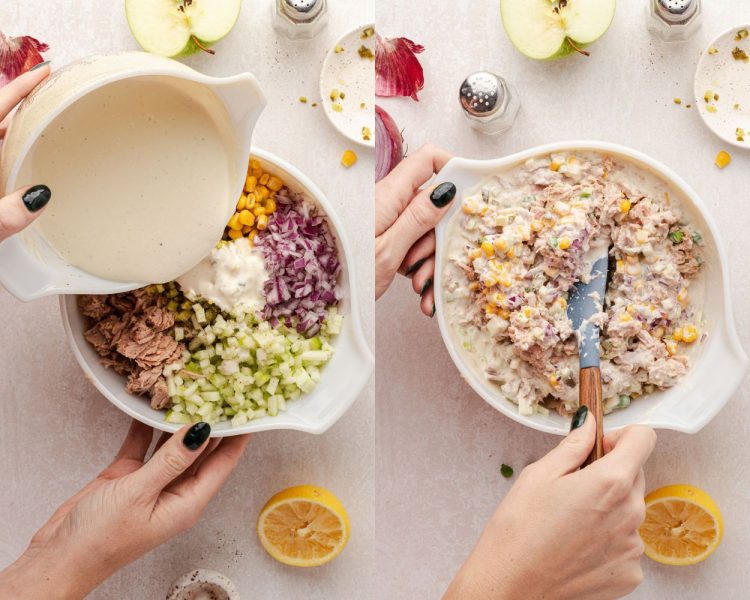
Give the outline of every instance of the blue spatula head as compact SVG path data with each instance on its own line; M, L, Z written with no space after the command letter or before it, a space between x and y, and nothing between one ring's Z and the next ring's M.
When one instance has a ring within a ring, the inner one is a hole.
M605 246L602 250L597 250L597 256L592 257L591 276L587 282L580 281L576 283L569 293L567 312L577 336L580 356L580 368L597 367L600 361L599 334L599 327L591 323L591 317L603 310L603 306L607 282L608 260L608 250Z

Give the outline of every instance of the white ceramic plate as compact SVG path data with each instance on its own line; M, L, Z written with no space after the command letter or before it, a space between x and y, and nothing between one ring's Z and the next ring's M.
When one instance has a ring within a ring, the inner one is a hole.
M360 57L358 51L363 45L375 54L375 34L362 40L362 32L369 27L375 28L371 24L358 27L344 35L329 51L323 64L320 79L320 92L322 105L329 120L337 130L350 140L360 145L374 148L374 60ZM333 89L345 93L345 99L334 102L344 109L336 112L331 96ZM367 127L371 131L370 140L363 140L363 127ZM337 47L343 48L342 52L336 52Z
M717 37L702 54L697 66L694 81L695 104L705 124L718 136L727 143L739 148L750 149L750 61L737 60L732 57L732 50L738 47L746 52L750 57L750 36L738 41L735 37L738 31L745 29L750 30L750 24L735 26ZM707 90L719 95L718 100L707 103L704 98ZM744 129L744 142L737 141L736 128ZM715 54L709 54L708 50L713 47L719 51ZM708 112L709 105L716 107L716 112ZM735 105L740 105L736 110Z
M536 414L529 416L520 415L516 404L505 398L479 373L473 368L444 318L441 280L445 261L446 230L449 219L460 207L464 193L486 177L514 167L530 158L555 152L591 150L611 155L644 168L656 174L665 181L681 201L684 211L703 234L706 249L704 270L705 290L704 314L708 336L704 344L696 348L691 357L693 363L686 377L675 387L637 399L627 408L607 415L604 421L605 429L611 430L637 423L694 434L708 423L726 403L741 383L749 362L741 346L735 329L730 301L729 278L726 256L721 244L719 233L708 210L694 191L675 173L657 161L635 150L605 142L573 141L541 146L500 159L483 161L458 158L452 159L436 177L434 184L450 181L457 186L456 201L436 229L436 267L434 279L437 317L442 337L453 360L463 377L480 396L496 409L516 421L534 429L565 436L569 430L569 420L553 412L547 416Z
M311 393L288 404L288 410L275 417L266 417L235 428L225 421L212 427L212 437L222 437L275 429L289 429L321 434L338 420L351 405L364 387L373 370L374 359L365 339L360 322L356 291L355 270L353 263L351 245L333 208L317 186L293 166L268 152L253 148L252 155L261 162L265 170L279 175L293 191L301 192L320 206L337 238L342 270L339 283L344 295L338 307L345 318L341 334L334 340L335 354L323 370L321 380ZM164 412L151 409L147 398L130 395L125 389L126 379L101 365L97 353L84 338L85 323L77 308L76 296L59 296L63 325L75 356L86 376L108 400L130 416L161 431L176 432L182 425L164 422Z

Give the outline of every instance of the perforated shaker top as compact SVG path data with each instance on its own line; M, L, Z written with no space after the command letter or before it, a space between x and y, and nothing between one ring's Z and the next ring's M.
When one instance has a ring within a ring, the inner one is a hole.
M469 75L463 82L460 89L460 97L461 105L468 114L477 117L487 117L494 113L502 106L505 99L505 90L497 76L489 72L482 71Z
M697 4L697 0L657 0L657 6L663 15L668 18L672 17L671 21L676 17L688 17L695 11Z
M284 5L285 11L289 14L302 13L306 16L310 16L310 13L313 13L320 9L320 5L322 4L321 0L284 0Z

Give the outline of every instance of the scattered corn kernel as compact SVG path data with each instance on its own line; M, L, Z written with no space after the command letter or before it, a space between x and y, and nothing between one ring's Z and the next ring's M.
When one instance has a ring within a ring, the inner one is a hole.
M338 54L345 51L345 50L342 46L337 44L334 48L334 52L337 54Z
M477 248L469 251L468 256L470 260L475 260L481 256L481 250Z
M236 207L237 211L241 211L246 208L247 198L245 195L241 195L240 199L237 204Z
M495 238L494 242L493 242L495 249L496 249L501 252L506 252L508 247L507 245L507 241L503 238Z
M682 341L689 344L695 342L698 336L698 333L696 327L692 325L687 325L683 328L682 337Z
M257 229L259 230L263 230L267 228L268 222L268 216L264 214L259 216L258 216L256 224Z
M235 212L228 222L225 238L233 240L246 236L251 247L258 229L266 229L268 222L268 217L276 211L277 206L273 197L275 193L283 188L283 182L280 178L265 171L258 160L251 159L248 168L244 191L237 203Z
M687 289L683 287L680 291L677 296L677 299L680 304L684 305L687 303L689 296Z
M236 213L230 218L228 225L228 227L232 230L238 231L241 230L242 226L239 220L239 215L240 214Z
M251 211L247 210L242 210L239 214L238 221L243 225L248 226L252 226L255 221L255 216Z
M677 97L673 99L674 104L680 105L681 103L682 105L682 100L679 98Z
M711 46L708 50L708 54L713 55L717 54L719 51L717 47Z
M307 103L308 101L307 97L303 96L302 95L299 99L299 102L302 103Z
M551 387L557 387L559 384L558 378L556 374L554 373L549 375L548 380Z
M559 163L553 162L550 165L550 169L555 172L559 171L560 165Z
M683 332L682 328L676 328L672 333L672 338L675 342L679 342L683 340Z
M570 213L570 207L567 203L560 201L556 201L553 207L553 211L557 214L561 216L566 215Z
M239 238L243 237L243 234L241 230L230 229L228 233L229 238L233 240L239 239Z
M731 156L728 152L721 150L717 155L715 161L716 166L722 169L729 165L731 161Z
M363 140L368 141L370 141L372 137L372 133L370 128L366 126L362 128L362 136Z
M491 257L494 256L494 247L492 243L488 241L486 241L481 244L481 248L487 257Z
M744 28L746 29L743 29L739 30L735 36L735 41L740 41L743 39L747 38L749 34L748 29Z
M341 104L335 103L332 105L332 109L336 112L343 112L343 107Z
M617 260L616 265L616 271L618 272L622 272L624 269L624 261L622 260Z
M676 342L669 340L668 339L665 343L666 349L669 355L672 356L676 354L677 352L677 346Z
M499 308L497 314L503 319L507 321L508 319L509 321L510 314L508 310L504 309L500 309Z
M283 182L279 177L273 176L269 178L267 185L268 189L275 192L280 190L283 186Z
M626 313L622 313L619 317L620 321L625 322L630 322L634 319L633 318L630 314Z
M717 109L715 105L710 105L706 107L706 110L711 113L716 113L717 111Z
M566 299L561 297L561 298L558 299L557 302L560 307L560 308L565 309L567 308L567 303Z
M538 220L533 220L531 223L531 230L535 232L537 232L541 231L544 226L542 221Z
M356 163L358 158L355 152L351 150L347 149L343 154L341 160L341 164L347 168L350 167Z
M270 178L270 176L268 173L264 173L259 179L258 181L262 186L266 186Z
M713 97L715 95L714 94L711 90L707 90L704 94L704 101L707 103L709 103Z
M739 127L737 127L735 132L737 141L744 142L745 130Z
M570 239L566 237L561 237L558 243L558 247L562 250L566 250L570 247L571 243Z
M258 182L258 178L255 176L250 176L246 177L245 187L245 191L248 192L252 192L254 191L256 187Z
M330 99L334 102L340 98L340 93L338 89L332 89L329 95Z

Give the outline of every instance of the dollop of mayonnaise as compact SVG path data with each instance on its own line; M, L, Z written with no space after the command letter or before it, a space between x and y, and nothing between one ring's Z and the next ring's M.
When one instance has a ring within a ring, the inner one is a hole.
M261 251L249 245L247 239L241 238L214 248L209 256L205 258L192 269L176 280L184 293L190 300L200 296L227 312L240 312L249 313L262 309L265 304L264 285L269 277Z

